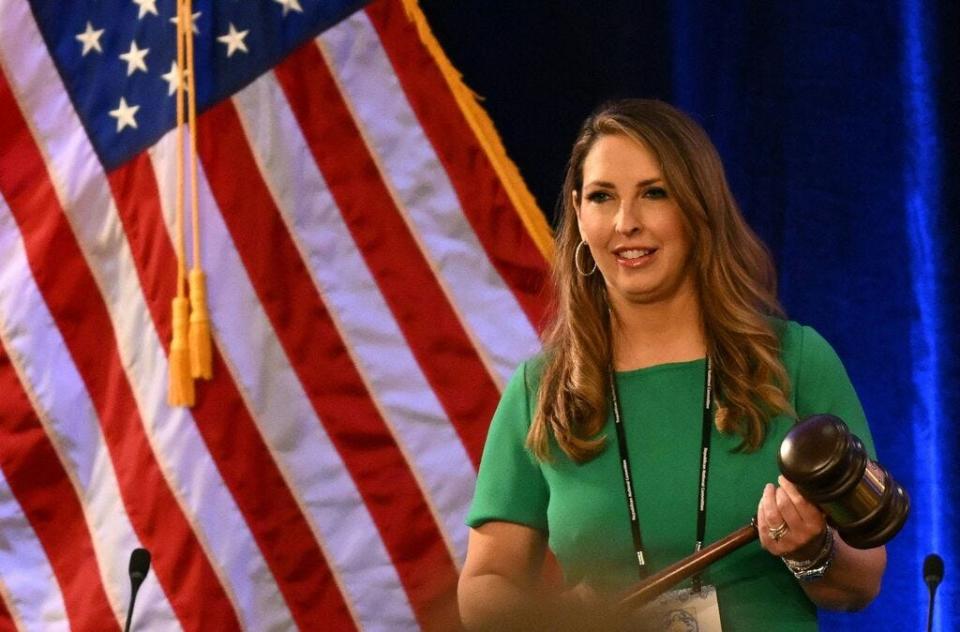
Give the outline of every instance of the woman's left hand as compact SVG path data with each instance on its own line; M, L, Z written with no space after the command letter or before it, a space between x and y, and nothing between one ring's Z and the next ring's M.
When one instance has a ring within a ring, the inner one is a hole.
M758 522L757 526L761 545L771 554L793 560L810 560L816 556L823 544L826 531L826 521L823 512L815 505L805 499L791 482L780 476L778 479L779 487L769 483L765 486L757 511Z

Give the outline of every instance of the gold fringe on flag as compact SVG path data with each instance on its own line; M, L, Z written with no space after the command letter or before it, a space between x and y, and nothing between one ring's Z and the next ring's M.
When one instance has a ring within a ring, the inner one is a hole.
M547 260L552 260L554 245L552 231L514 163L508 156L492 121L479 103L479 97L463 83L462 76L451 63L433 34L417 0L402 0L407 16L417 29L421 41L435 61L466 119L499 176L510 199L532 239Z

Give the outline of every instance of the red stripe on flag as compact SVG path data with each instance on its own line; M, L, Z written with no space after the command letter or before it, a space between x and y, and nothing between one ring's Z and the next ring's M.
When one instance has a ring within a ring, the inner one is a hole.
M98 414L127 512L140 541L153 552L155 572L183 626L189 629L240 629L236 614L180 506L172 494L154 456L121 361L112 324L98 288L58 200L44 162L4 75L0 74L0 136L0 188L23 235L29 264L45 301L58 326Z
M419 487L364 384L258 170L233 103L226 99L199 118L198 150L222 214L262 304L300 381L363 497L396 568L421 626L425 629L455 629L459 627L455 596L457 573Z
M304 629L354 630L355 625L343 597L336 588L330 569L304 516L280 472L226 367L218 348L213 345L213 380L198 383L196 404L192 412L208 450L252 532L257 544L277 582L296 624ZM176 292L175 253L163 220L157 183L148 154L142 153L110 174L109 179L153 319L165 350L169 351L170 331L170 300Z
M24 511L48 558L61 590L71 628L85 630L119 629L119 624L109 604L95 560L92 538L78 497L28 398L21 385L4 347L0 341L0 390L4 395L4 414L0 430L0 465L15 497Z
M4 593L0 592L0 632L17 632L17 628L14 623L12 615L5 601Z
M366 12L379 36L396 74L421 126L433 145L456 191L462 208L492 263L509 286L535 329L540 331L545 323L546 308L549 303L548 265L520 219L497 174L467 121L429 51L422 45L415 26L407 17L402 2L395 0L380 0L367 5Z
M499 391L477 353L391 197L333 78L316 45L307 45L298 49L275 69L293 111L344 219L420 367L462 440L475 466L479 463L488 424L500 396Z

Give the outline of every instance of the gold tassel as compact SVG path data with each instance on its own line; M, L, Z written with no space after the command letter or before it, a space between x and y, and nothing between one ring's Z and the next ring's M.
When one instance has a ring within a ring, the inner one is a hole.
M177 297L172 300L173 326L173 336L170 348L169 359L169 370L168 403L172 406L193 406L195 399L194 383L190 373L190 357L188 347L188 315L189 307L188 300L184 297Z
M198 268L193 268L189 274L189 299L190 305L189 330L189 341L191 374L193 378L212 379L212 349L210 323L206 298L206 286L204 272Z

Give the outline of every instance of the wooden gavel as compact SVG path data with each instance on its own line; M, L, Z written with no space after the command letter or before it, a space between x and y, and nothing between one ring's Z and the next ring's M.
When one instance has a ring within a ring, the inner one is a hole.
M882 545L894 537L906 520L909 510L909 497L904 490L881 465L869 459L860 439L851 433L845 423L836 416L824 414L808 417L793 427L781 443L778 460L781 473L796 486L804 497L819 506L827 516L827 521L851 547L866 549ZM665 568L641 582L625 593L619 604L622 609L630 610L652 601L676 584L700 572L713 563L758 538L755 518L749 524L691 555Z

